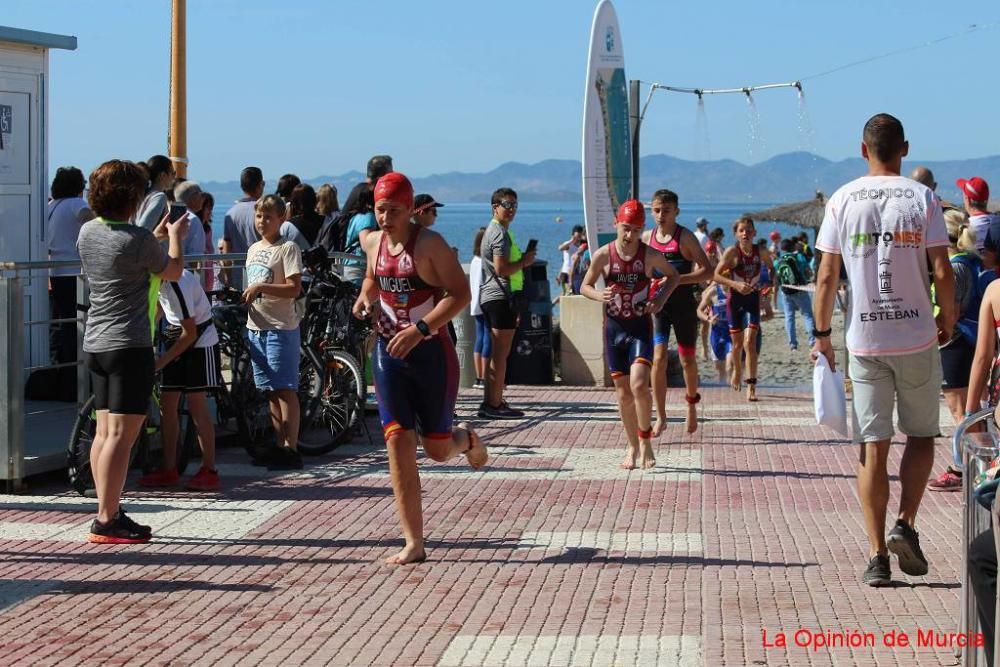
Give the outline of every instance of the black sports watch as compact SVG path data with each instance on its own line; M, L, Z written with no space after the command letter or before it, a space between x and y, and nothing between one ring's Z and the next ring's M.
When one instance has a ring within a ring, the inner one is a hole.
M419 330L422 335L426 337L432 335L429 327L425 321L421 319L415 323L415 327Z
M813 337L818 338L829 337L832 333L832 328L821 331L814 328L812 332Z

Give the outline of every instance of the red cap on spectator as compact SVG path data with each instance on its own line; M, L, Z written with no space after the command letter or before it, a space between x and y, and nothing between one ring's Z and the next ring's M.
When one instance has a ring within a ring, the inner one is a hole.
M616 223L623 223L642 228L645 223L645 214L644 205L638 200L633 199L625 201L620 207L616 219Z
M973 177L970 179L957 179L956 184L960 189L970 200L978 202L984 202L989 200L989 187L985 180L980 177Z
M379 179L374 189L374 201L388 200L399 204L408 209L413 209L414 193L412 185L406 176L399 172L390 172Z
M776 241L780 239L781 237L780 233L776 230L773 230L775 231L770 232L769 237L772 241Z

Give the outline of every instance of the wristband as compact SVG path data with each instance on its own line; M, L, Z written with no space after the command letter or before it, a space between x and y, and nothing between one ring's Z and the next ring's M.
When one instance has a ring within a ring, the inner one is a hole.
M964 415L966 416L964 417L970 417L974 415L975 413L976 412L969 411L965 411Z
M430 329L426 322L421 319L415 323L415 326L422 335L426 337L431 335Z
M812 335L816 338L822 338L829 337L832 333L832 327L821 331L814 328L812 331Z

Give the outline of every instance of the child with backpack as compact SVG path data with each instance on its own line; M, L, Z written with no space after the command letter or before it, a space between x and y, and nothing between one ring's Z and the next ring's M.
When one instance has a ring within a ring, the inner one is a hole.
M942 389L946 403L956 424L964 420L967 403L973 403L978 406L983 386L978 387L978 395L973 396L969 389L976 389L970 381L977 349L980 311L988 283L996 275L985 270L982 261L976 251L976 237L969 226L964 213L955 209L949 209L944 214L949 241L950 262L955 276L955 298L959 317L950 340L939 346L943 375ZM927 483L930 491L959 491L962 487L962 473L950 465L943 473ZM989 345L996 346L991 335ZM990 325L995 319L990 316Z
M790 349L794 351L798 349L798 345L795 315L798 310L802 313L808 335L810 350L815 341L812 332L815 328L811 300L809 292L794 288L808 285L808 276L803 274L802 266L796 257L795 242L791 239L783 239L780 244L781 253L775 263L775 282L778 286L783 303L782 308L784 315L786 335Z

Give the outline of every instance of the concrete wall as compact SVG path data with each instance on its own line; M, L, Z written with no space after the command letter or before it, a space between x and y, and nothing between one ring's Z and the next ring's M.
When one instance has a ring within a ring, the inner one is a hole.
M559 301L560 315L561 371L563 382L568 385L585 386L611 386L611 381L605 365L603 346L603 305L582 296L564 296Z

